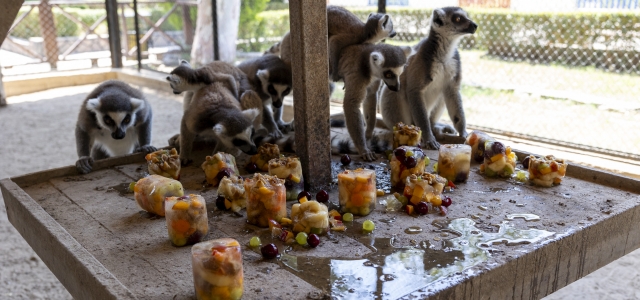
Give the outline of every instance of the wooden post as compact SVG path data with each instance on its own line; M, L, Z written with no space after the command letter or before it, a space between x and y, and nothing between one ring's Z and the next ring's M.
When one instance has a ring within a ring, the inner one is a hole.
M193 44L194 32L194 28L192 19L190 13L190 6L188 5L181 5L182 15L183 29L185 37L185 44L190 46Z
M331 163L329 87L328 82L328 57L326 11L326 5L325 1L309 0L297 0L289 2L290 18L290 30L292 42L298 47L292 47L292 64L294 99L294 112L296 153L301 159L304 177L309 189L313 191L331 182Z
M44 40L44 50L46 61L50 64L52 69L56 69L59 53L57 42L57 34L51 7L48 0L42 0L38 6L39 12L39 16L41 31L42 36Z

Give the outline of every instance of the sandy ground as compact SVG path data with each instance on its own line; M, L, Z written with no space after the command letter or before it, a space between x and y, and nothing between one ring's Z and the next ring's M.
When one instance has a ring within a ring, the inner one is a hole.
M74 132L75 117L85 96L95 85L63 88L8 98L9 107L0 108L0 178L10 177L57 167L72 165L76 159ZM71 299L69 294L7 220L4 201L0 201L0 271L0 299ZM618 260L549 296L545 299L640 299L640 249ZM142 89L154 109L153 134L153 144L158 147L166 146L168 138L178 132L182 108L181 99L171 94L155 92L147 89Z

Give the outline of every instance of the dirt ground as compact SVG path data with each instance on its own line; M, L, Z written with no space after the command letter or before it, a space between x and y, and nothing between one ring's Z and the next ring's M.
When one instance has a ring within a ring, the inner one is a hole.
M84 98L96 85L81 86L57 89L9 98L7 107L0 108L0 178L15 176L74 164L77 157L75 149L74 127L77 113ZM0 201L0 271L0 299L71 299L70 295L7 220L4 201ZM640 299L640 251L639 249L549 296L544 299ZM182 108L180 97L167 93L142 89L154 109L153 132L153 145L160 147L167 145L168 138L178 132Z

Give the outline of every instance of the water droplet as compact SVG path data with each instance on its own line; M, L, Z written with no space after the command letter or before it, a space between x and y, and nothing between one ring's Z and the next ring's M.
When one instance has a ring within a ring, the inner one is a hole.
M366 261L362 264L365 266L373 266L374 264L373 263L369 261Z
M423 229L420 227L416 226L412 226L404 230L405 233L410 234L418 234L423 232Z
M440 233L440 236L443 237L448 237L449 235L449 233L445 232Z
M434 237L435 242L436 241L440 241L442 239L439 237Z
M488 207L484 206L478 206L479 209L483 211L489 210L488 209Z
M526 221L536 221L540 220L540 216L532 214L528 214L524 213L522 214L509 214L504 217L508 220L513 220L516 218L522 218Z
M391 217L393 218L385 219L380 219L379 221L386 224L390 224L394 222L395 221L397 217Z
M517 205L516 203L516 207L523 207L526 205L522 203L518 203Z

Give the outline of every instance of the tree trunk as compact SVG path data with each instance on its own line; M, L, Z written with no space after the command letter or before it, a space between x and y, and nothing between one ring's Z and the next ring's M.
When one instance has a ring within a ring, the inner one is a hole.
M193 43L194 34L193 27L193 23L191 17L190 10L190 6L186 5L182 5L181 8L182 9L183 29L185 36L185 44L191 46Z
M238 30L240 11L240 0L227 0L223 1L217 1L218 23L218 35L220 60L228 62L235 62L236 50L236 42ZM211 0L202 0L198 6L198 15L194 40L191 53L191 63L195 66L201 66L214 60L214 41L212 23L212 17Z

